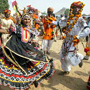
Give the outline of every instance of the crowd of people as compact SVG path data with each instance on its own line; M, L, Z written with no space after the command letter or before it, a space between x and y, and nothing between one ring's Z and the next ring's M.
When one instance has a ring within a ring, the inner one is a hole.
M29 85L34 85L36 88L40 84L43 79L47 79L51 78L54 74L55 73L55 69L53 61L53 60L54 59L49 57L50 53L50 49L54 41L56 42L58 34L59 31L60 33L59 37L60 41L62 38L63 42L60 52L60 57L61 67L63 71L58 74L62 75L66 75L69 74L71 70L71 66L75 66L79 65L79 67L83 67L83 59L84 59L88 60L90 55L90 17L86 20L82 15L81 13L85 5L83 2L77 1L79 2L73 2L70 7L70 11L68 16L61 15L61 18L55 17L54 12L53 14L54 10L51 6L47 10L47 15L45 16L40 16L38 15L39 11L33 7L29 6L27 10L25 7L22 14L21 14L16 6L19 16L16 14L12 16L10 15L11 11L7 9L6 8L4 12L4 16L0 21L0 43L1 41L0 50L0 85L7 86L8 86L12 89L19 90L26 90L31 86ZM82 37L86 37L86 47L84 47L84 51L86 52L86 56L84 56L80 53L77 53L78 49L77 47L79 42ZM87 87L89 90L90 88L90 76ZM39 41L42 36L42 44L40 48ZM1 88L0 86L0 90L4 90Z

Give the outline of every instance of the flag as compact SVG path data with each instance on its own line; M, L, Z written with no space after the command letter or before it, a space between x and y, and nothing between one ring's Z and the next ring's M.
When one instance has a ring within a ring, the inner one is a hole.
M12 0L12 7L13 7L17 4L16 0Z
M17 10L18 10L18 5L16 0L12 0L12 3L13 11L15 11L15 12L19 17L19 14Z
M31 7L31 5L27 5L27 7Z
M31 5L27 5L27 10L30 9Z

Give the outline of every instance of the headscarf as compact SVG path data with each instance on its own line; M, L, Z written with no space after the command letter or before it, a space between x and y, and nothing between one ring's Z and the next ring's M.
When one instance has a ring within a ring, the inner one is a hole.
M26 14L22 16L22 20L23 20L27 17L30 18L30 16Z

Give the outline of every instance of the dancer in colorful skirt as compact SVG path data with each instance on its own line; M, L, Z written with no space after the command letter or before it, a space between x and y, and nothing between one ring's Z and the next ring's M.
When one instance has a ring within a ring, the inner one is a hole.
M54 72L54 67L53 60L48 58L49 57L44 56L42 52L36 49L31 45L27 42L30 40L31 34L38 35L38 33L34 31L36 29L31 30L30 22L30 18L29 16L25 14L22 18L21 23L21 25L16 28L16 31L14 28L6 30L4 30L0 29L0 33L4 33L8 34L8 33L10 34L7 40L2 44L0 56L0 85L8 86L12 89L17 90L26 90L31 86L29 85L34 84L36 88L40 82L44 79L48 79L49 78L53 75L55 71ZM31 53L33 52L34 54Z

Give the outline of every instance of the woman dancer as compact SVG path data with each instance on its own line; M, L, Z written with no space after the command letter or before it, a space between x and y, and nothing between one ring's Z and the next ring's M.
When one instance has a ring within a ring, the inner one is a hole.
M48 79L49 78L53 75L55 71L54 70L54 66L52 58L51 60L44 56L43 53L36 49L31 45L27 42L30 40L31 34L38 35L38 33L34 30L36 29L32 30L31 31L30 18L28 15L24 15L22 18L21 23L21 25L16 28L16 30L12 28L8 30L4 30L0 29L0 32L3 33L10 33L10 35L7 40L2 44L0 58L0 85L8 86L12 89L19 90L24 90L28 89L31 84L34 84L36 88L40 82L44 79ZM34 54L31 53L34 52Z

